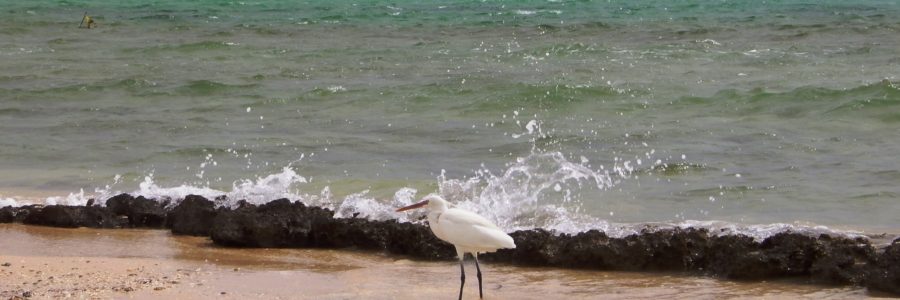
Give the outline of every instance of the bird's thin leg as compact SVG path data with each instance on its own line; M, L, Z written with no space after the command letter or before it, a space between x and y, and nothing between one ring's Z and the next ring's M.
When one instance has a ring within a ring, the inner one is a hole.
M483 299L482 286L482 275L480 269L480 268L477 257L477 253L476 252L473 256L475 261L477 273L477 277L479 286L479 297Z
M461 277L460 276L461 282L459 296L458 300L462 300L463 288L465 281L465 274L463 264L463 258L461 255L460 259L460 263Z

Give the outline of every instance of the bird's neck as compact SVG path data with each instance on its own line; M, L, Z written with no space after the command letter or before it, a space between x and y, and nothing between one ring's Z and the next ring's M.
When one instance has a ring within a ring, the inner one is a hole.
M433 210L429 211L427 217L430 224L437 224L438 221L440 217L440 215L446 211L446 209L436 209L438 210Z

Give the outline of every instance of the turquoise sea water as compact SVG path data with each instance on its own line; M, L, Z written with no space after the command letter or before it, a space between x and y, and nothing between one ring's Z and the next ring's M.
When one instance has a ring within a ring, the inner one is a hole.
M335 208L341 214L360 212L373 218L395 217L388 209L435 191L510 228L537 226L573 230L623 223L657 222L699 224L709 221L777 227L781 223L873 231L900 229L900 20L900 4L894 1L262 1L0 1L0 203L76 203L120 191L172 197L192 192L261 200L285 196ZM100 25L91 30L77 28L85 11Z

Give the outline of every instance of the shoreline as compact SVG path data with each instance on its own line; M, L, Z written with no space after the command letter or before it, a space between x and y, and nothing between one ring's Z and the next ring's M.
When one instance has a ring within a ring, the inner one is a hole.
M201 237L177 236L161 230L141 229L114 230L81 228L73 229L0 223L0 239L11 242L0 250L0 262L11 264L0 269L0 298L13 298L27 291L37 298L74 296L83 297L150 299L159 297L210 298L341 299L355 297L374 299L416 299L424 297L447 298L457 291L458 270L455 262L437 262L421 261L364 251L315 249L229 248L213 245ZM807 284L793 280L777 280L757 282L729 281L680 273L628 272L560 269L545 267L521 267L498 263L484 263L485 293L490 299L539 299L553 296L578 299L602 298L615 299L649 298L682 299L719 295L731 298L787 298L856 297L879 296L858 287L841 287ZM470 282L465 291L465 299L477 299L477 288ZM475 268L470 261L465 268Z
M780 232L760 241L745 235L719 235L702 228L656 228L648 226L636 234L621 238L609 236L595 229L575 234L556 234L541 229L521 230L510 233L517 245L517 249L503 249L478 256L484 261L520 267L546 267L575 270L671 272L736 280L768 281L775 280L794 280L800 282L856 287L867 287L871 290L900 294L900 246L899 239L883 247L873 239L809 232ZM29 206L14 208L0 208L0 223L18 222L26 224L60 227L123 228L147 228L170 229L172 234L208 237L217 246L257 249L278 248L358 249L428 261L454 261L455 253L450 245L438 240L425 225L351 218L347 219L333 218L333 211L283 199L274 200L258 206L242 202L235 208L216 207L215 202L192 194L182 199L159 201L123 194L106 199L106 206Z
M895 239L900 238L900 228L896 228L885 226L849 224L822 224L803 222L792 222L788 223L780 222L775 224L781 224L806 228L824 228L824 230L839 234L860 235L872 240L873 244L888 245ZM0 190L0 201L4 198L17 201L17 207L30 206L47 206L46 199L53 198L66 198L66 195L71 194L72 190L62 190L49 192L45 190L23 189L7 189ZM703 223L735 225L740 228L747 228L764 226L772 224L754 223L745 223L715 220L685 220L680 223L674 220L662 221L632 222L615 223L619 226L635 228L644 227L696 227L684 222ZM86 194L82 198L100 200ZM61 206L74 206L71 204L54 204ZM0 209L5 207L0 203ZM128 195L133 195L129 193L121 193Z

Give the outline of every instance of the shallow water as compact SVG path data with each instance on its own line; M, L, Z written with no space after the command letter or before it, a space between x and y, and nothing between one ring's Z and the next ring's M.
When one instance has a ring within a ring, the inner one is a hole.
M281 196L338 209L338 214L362 213L373 218L406 218L389 210L433 191L490 218L508 230L538 226L567 231L645 222L723 221L734 224L787 224L879 232L900 229L900 161L893 159L900 150L900 90L897 85L900 66L900 6L894 1L749 3L693 0L678 3L609 1L520 1L516 3L459 1L436 3L364 1L299 2L67 1L6 2L0 22L0 205L36 202L75 204L121 192L173 197L194 193L264 202ZM93 31L74 28L85 10L100 23Z
M0 259L25 256L96 259L111 258L150 259L148 263L173 264L206 275L192 279L204 283L187 288L188 282L162 292L146 292L129 295L138 299L157 297L221 297L220 291L227 291L227 297L338 299L361 296L372 299L415 299L425 296L442 298L455 295L458 291L458 265L454 262L422 262L372 253L340 250L286 249L238 249L213 246L206 238L177 236L158 230L120 230L66 229L4 224L0 224L0 239L7 242L0 250ZM548 297L573 298L634 299L653 298L676 299L735 298L860 298L870 296L863 288L818 286L787 280L759 282L734 282L681 274L610 272L516 267L504 265L483 264L485 294L492 299L540 299ZM474 275L467 280L466 298L477 298ZM45 276L55 275L45 271ZM82 263L81 268L91 267Z

